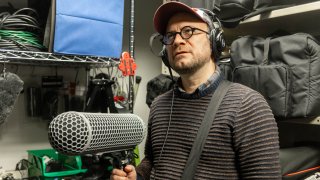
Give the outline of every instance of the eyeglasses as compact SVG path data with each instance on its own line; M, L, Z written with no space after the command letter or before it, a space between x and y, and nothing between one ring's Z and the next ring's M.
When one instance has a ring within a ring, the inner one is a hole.
M207 34L210 34L206 31L202 30L198 28L194 28L189 26L186 26L182 28L180 32L169 32L164 35L161 41L162 41L163 44L168 45L172 45L174 41L177 34L178 34L185 40L191 38L194 34L197 35L194 32L197 30L203 32ZM201 33L196 33L199 34Z

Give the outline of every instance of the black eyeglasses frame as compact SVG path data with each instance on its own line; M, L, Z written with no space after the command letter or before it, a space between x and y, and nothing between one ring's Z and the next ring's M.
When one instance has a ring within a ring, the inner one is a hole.
M162 36L161 40L162 44L167 45L172 45L175 39L177 34L179 34L181 38L185 40L189 39L194 35L198 35L193 33L197 30L200 31L209 35L209 32L206 31L201 29L189 26L185 26L181 28L180 32L168 32L164 35ZM191 34L189 35L186 33L183 34L184 30L186 31L187 30L191 30ZM187 37L184 35L188 35ZM169 34L170 36L168 39ZM187 28L189 29L186 29Z

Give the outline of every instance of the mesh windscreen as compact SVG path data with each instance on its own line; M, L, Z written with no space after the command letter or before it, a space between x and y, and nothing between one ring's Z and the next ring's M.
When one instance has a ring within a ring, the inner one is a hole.
M50 123L49 130L49 140L53 148L62 153L70 155L75 155L87 153L109 152L132 148L139 144L143 140L146 130L143 121L137 116L133 114L113 114L91 113L67 112L59 115Z

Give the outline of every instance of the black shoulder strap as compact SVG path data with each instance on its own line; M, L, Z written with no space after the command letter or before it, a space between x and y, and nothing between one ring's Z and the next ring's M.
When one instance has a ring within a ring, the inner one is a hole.
M223 80L215 91L211 99L210 103L206 112L203 120L197 134L196 138L194 142L185 168L181 179L184 180L192 180L194 176L198 162L207 137L210 129L212 126L213 120L215 119L215 115L223 98L227 92L229 88L232 83L228 81L224 80Z

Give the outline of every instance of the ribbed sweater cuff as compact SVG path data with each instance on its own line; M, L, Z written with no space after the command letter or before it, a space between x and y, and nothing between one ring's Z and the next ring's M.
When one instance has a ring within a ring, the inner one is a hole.
M144 180L144 178L138 173L137 172L137 176L136 180Z

